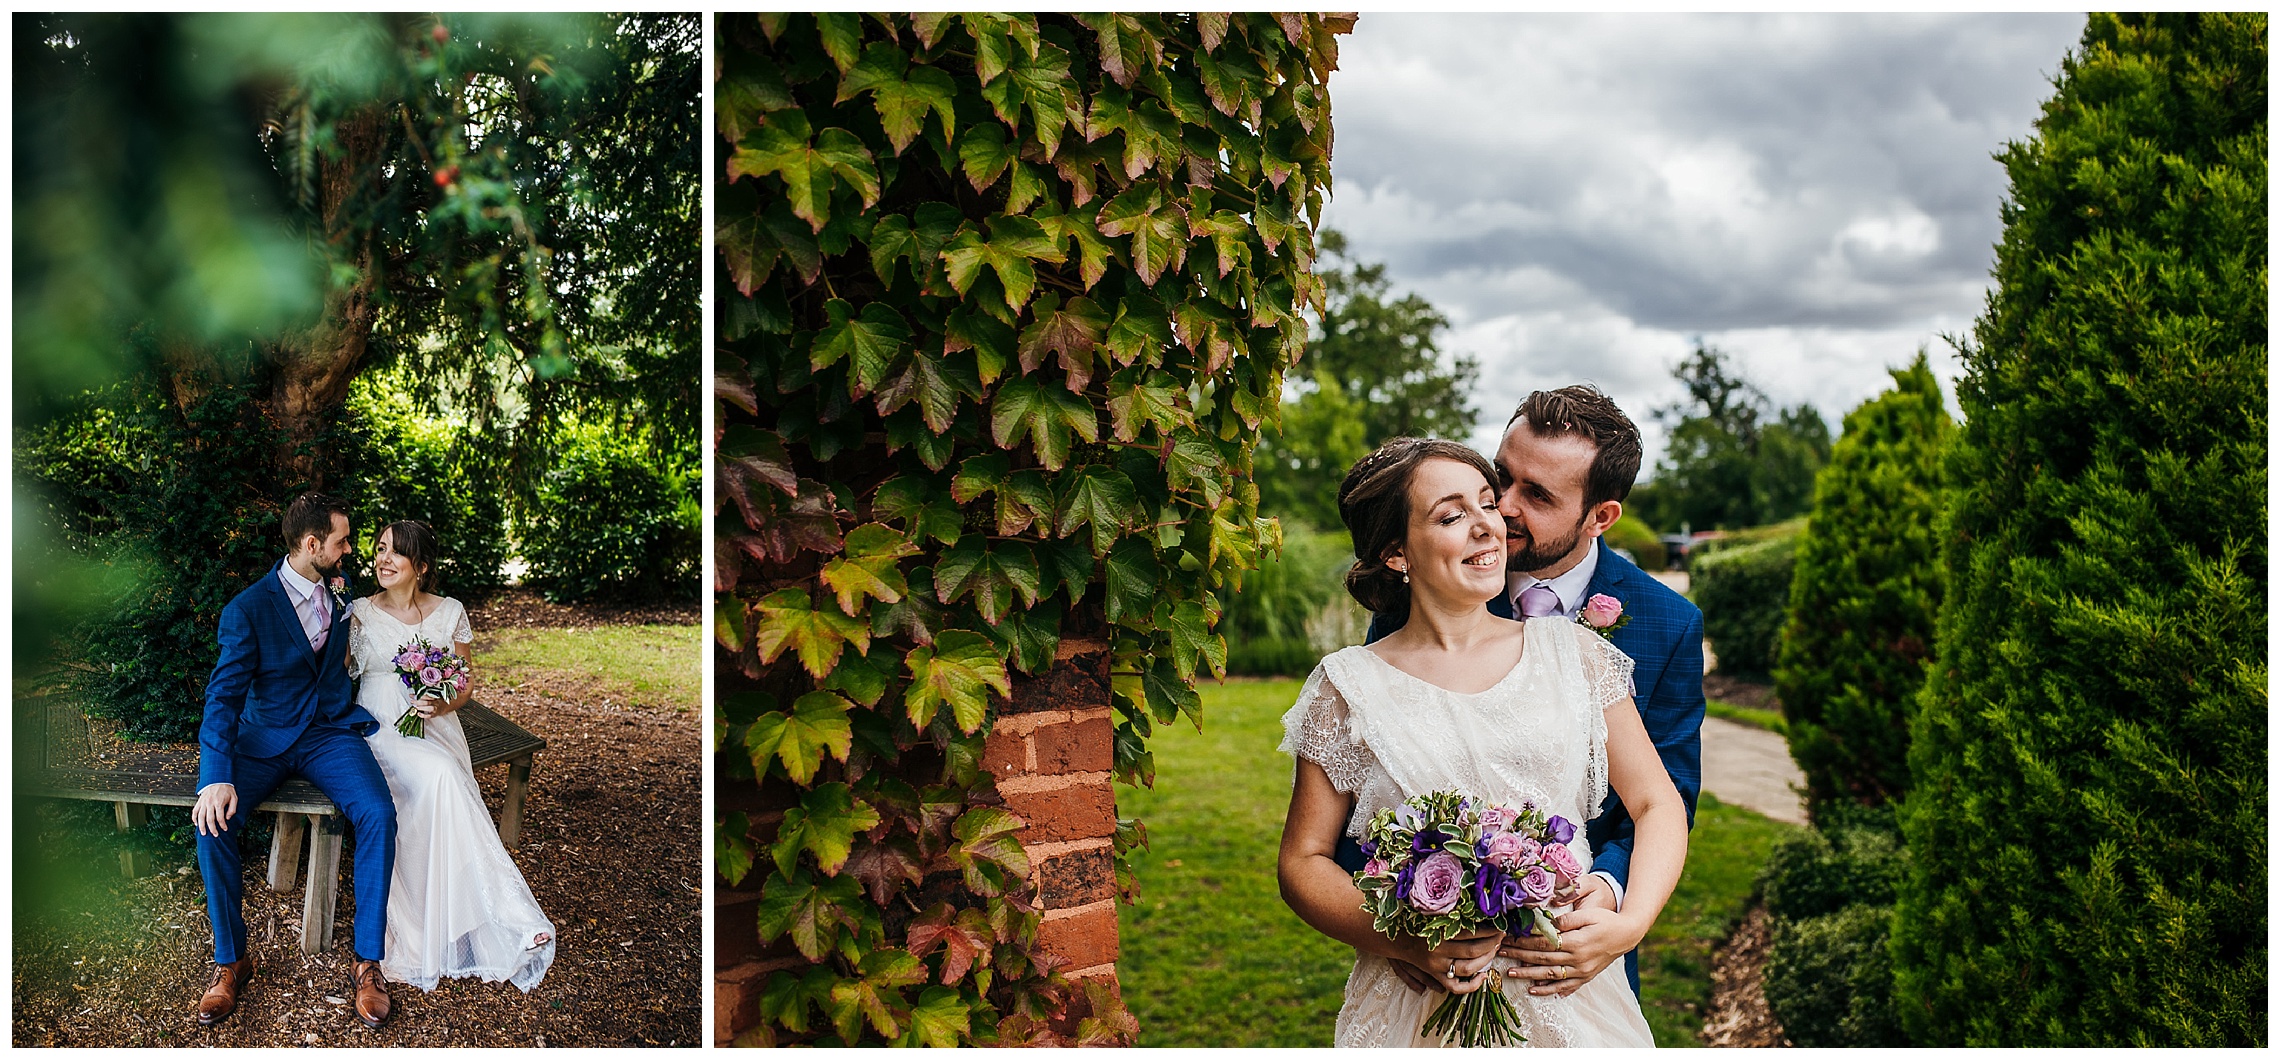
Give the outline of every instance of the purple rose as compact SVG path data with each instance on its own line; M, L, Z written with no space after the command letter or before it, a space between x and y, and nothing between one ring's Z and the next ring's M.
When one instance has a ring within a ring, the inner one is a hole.
M421 683L430 686L438 685L442 682L443 676L442 672L437 668L430 666L422 670L419 675Z
M1542 858L1544 865L1558 875L1562 880L1571 882L1581 875L1582 866L1570 847L1563 844L1555 844L1542 848Z
M412 650L406 650L394 659L394 664L397 668L407 670L421 666L426 662L425 657L419 652Z
M1548 901L1556 889L1556 882L1552 874L1540 866L1530 869L1519 881L1519 887L1529 904L1540 905Z
M1409 896L1410 905L1427 914L1442 914L1454 908L1462 893L1462 865L1455 856L1443 851L1424 858L1418 867Z
M1483 841L1485 858L1507 871L1519 871L1522 866L1535 857L1536 841L1518 833L1512 832L1502 832Z
M1575 826L1563 817L1555 815L1549 818L1546 827L1547 834L1552 842L1566 844L1573 838L1575 831Z

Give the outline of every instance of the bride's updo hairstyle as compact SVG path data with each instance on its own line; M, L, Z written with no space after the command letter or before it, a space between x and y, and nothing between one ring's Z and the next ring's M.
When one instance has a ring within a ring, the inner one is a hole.
M1340 515L1353 540L1356 559L1345 578L1348 591L1365 609L1391 617L1396 627L1407 622L1411 591L1402 574L1386 565L1390 555L1405 542L1410 519L1409 487L1419 464L1434 458L1455 460L1477 469L1492 486L1498 481L1492 464L1469 446L1445 440L1404 437L1388 441L1353 465L1343 481L1338 496Z
M433 593L437 582L437 558L439 551L436 536L426 522L415 520L400 520L388 524L380 531L389 535L393 552L412 563L421 571L418 577L418 590Z

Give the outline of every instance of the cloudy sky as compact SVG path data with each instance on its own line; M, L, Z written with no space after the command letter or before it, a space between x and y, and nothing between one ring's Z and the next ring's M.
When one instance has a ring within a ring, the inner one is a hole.
M1517 400L1530 390L1586 379L1602 386L1640 423L1651 462L1663 440L1647 411L1680 396L1669 370L1699 338L1727 351L1778 404L1812 402L1836 430L1843 413L1889 383L1884 371L1927 346L1943 383L1953 381L1956 359L1940 335L1965 334L1984 301L2006 179L1991 155L2028 133L2061 58L2080 37L2081 15L1366 15L1343 45L1331 86L1336 124L1333 197L1324 222L1346 233L1355 257L1386 262L1394 285L1421 293L1453 321L1443 348L1472 354L1482 365L1475 444L1487 448Z

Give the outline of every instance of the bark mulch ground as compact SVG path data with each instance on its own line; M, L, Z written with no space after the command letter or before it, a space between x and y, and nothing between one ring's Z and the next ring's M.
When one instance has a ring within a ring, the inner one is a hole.
M117 874L114 840L101 834L106 808L44 801L17 810L12 1042L17 1046L698 1046L702 977L700 751L697 703L625 703L574 675L554 672L485 694L486 704L549 741L536 761L516 863L558 931L557 956L544 981L527 996L506 983L448 980L431 993L393 985L394 1015L378 1032L363 1028L346 1002L354 903L352 855L344 858L334 945L322 954L299 953L301 889L274 895L265 885L267 827L248 837L244 912L260 969L234 1016L217 1028L198 1029L193 1013L213 966L203 890L186 850L164 845L158 873L129 881ZM556 607L518 593L484 608L473 619L480 628L696 621L694 608L629 611ZM40 903L26 864L41 850L71 859L68 867L48 874L53 901ZM503 800L505 767L480 770L479 781L494 816ZM186 833L187 812L174 811Z
M1762 987L1762 973L1770 948L1770 917L1763 906L1754 907L1726 944L1719 948L1714 961L1711 1010L1701 1033L1702 1043L1714 1047L1779 1047L1791 1045L1767 1004Z

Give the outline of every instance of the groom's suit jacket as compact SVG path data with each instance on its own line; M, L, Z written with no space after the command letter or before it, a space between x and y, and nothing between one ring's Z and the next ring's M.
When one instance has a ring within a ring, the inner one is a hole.
M1643 723L1687 809L1690 828L1701 787L1700 729L1705 705L1702 689L1702 623L1699 608L1599 541L1597 566L1584 597L1603 593L1622 602L1630 621L1612 635L1611 642L1633 660L1634 699ZM1593 853L1593 872L1606 872L1627 888L1635 822L1611 789L1598 816L1586 824L1586 836ZM1372 642L1399 629L1383 615L1374 616L1366 639ZM1507 619L1515 617L1508 597L1501 595L1489 602L1491 612ZM1360 868L1359 846L1354 846L1354 869Z
M331 629L322 651L313 649L275 566L269 573L231 600L222 613L219 625L220 654L210 680L200 733L199 789L215 783L235 783L233 757L271 758L285 751L313 724L326 724L366 734L378 724L356 701L345 663L350 639L346 608L324 588L331 611Z

